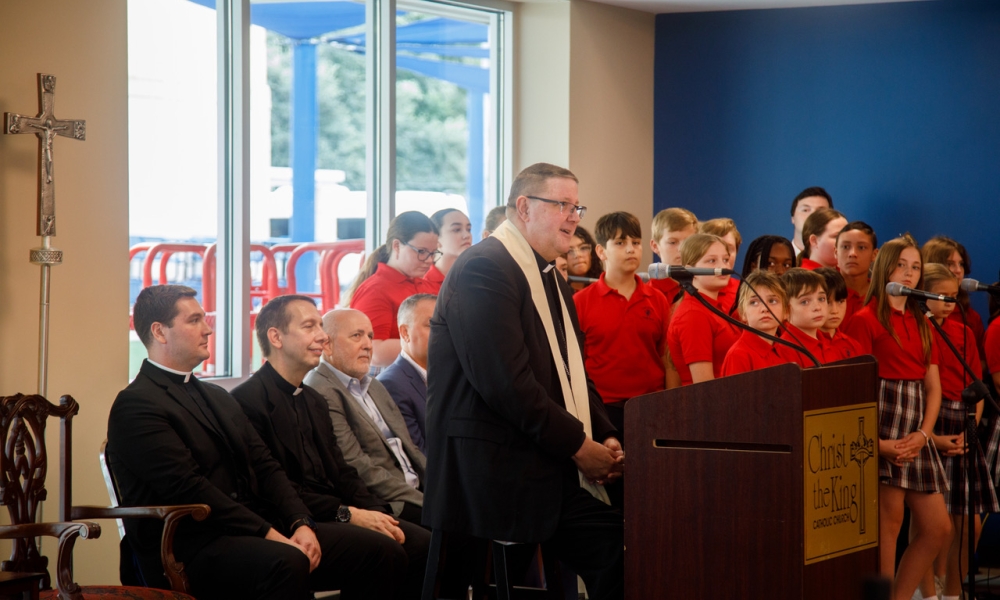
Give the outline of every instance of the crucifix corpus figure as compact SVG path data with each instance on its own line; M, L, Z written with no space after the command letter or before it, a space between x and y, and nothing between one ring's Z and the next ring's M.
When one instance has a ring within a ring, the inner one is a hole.
M35 117L31 117L14 113L4 113L4 134L34 133L39 139L39 186L37 236L55 236L54 176L53 165L53 142L55 136L69 137L80 140L85 140L85 120L59 120L53 115L56 76L38 73L40 113Z

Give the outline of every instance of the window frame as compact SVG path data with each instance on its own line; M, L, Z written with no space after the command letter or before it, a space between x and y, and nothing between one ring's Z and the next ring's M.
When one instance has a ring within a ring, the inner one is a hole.
M217 0L219 91L219 187L216 295L217 307L215 344L216 372L222 374L209 380L230 390L250 376L252 333L249 323L251 307L250 284L250 20L251 0ZM390 221L395 215L396 9L400 7L468 17L470 10L481 11L490 25L490 94L494 100L488 122L496 147L486 173L486 192L492 195L496 205L501 205L512 178L513 35L514 5L503 0L470 0L462 2L434 0L366 0L366 164L367 212L365 235L367 253L382 243Z

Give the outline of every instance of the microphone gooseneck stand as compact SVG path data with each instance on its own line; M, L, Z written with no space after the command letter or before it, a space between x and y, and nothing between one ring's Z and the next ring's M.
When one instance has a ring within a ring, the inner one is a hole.
M801 346L775 336L757 330L733 318L717 308L703 298L694 285L691 277L675 278L684 290L712 312L732 324L743 330L748 331L770 340L792 348L808 357L814 364L817 368L822 364L808 350ZM748 286L756 296L756 291L750 286Z
M973 497L974 482L977 477L974 459L976 448L985 460L986 456L978 438L976 418L976 404L985 399L999 415L1000 408L991 396L988 389L967 363L963 355L955 346L932 315L926 318L937 331L940 337L959 361L972 381L961 394L961 399L966 408L965 433L966 452L963 457L965 474L968 539L967 546L968 555L967 592L969 598L975 599L975 569L973 565L973 558L975 554L975 501ZM925 314L931 313L923 300L918 300L918 305Z

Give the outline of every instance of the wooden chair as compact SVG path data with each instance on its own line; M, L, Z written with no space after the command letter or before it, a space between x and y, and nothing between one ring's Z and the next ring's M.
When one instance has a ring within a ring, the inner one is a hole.
M120 508L71 505L72 475L72 418L80 411L77 403L71 396L62 396L58 407L37 394L0 397L0 496L10 515L11 526L0 526L0 538L14 539L11 558L0 563L0 594L28 593L31 598L59 598L63 600L81 600L93 598L126 597L138 599L191 600L182 566L173 557L172 542L178 519L188 515L199 521L208 517L209 507L205 505L188 505L172 507L140 507ZM172 591L129 587L79 586L73 581L71 558L76 538L97 538L101 528L89 519L158 518L165 520L161 551ZM49 416L60 418L60 450L58 522L38 523L38 508L47 496L45 482L48 466L44 427ZM35 539L38 535L58 538L56 574L56 590L52 590L47 557L42 556ZM25 590L25 580L34 582Z

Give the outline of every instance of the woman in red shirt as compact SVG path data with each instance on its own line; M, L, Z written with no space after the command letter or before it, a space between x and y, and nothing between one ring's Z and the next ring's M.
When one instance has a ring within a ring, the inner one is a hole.
M680 376L682 385L708 381L722 376L722 365L729 349L739 339L740 330L703 306L695 297L685 294L670 320L667 337L671 360ZM683 265L691 267L724 268L728 263L729 252L722 238L708 234L693 234L682 243L680 251ZM728 286L729 275L693 277L693 284L703 298L721 310L717 294Z
M847 299L842 324L845 326L863 305L863 298L867 295L870 284L870 270L878 251L877 237L873 228L863 221L853 221L844 227L838 235L836 249L837 269L844 278L847 288Z
M431 215L431 220L437 228L439 233L439 248L441 254L432 267L428 271L424 278L440 287L451 266L462 252L471 247L472 241L471 224L467 216L461 210L449 208L440 210Z
M386 243L372 252L354 281L349 296L350 307L362 311L371 321L374 333L374 344L371 364L376 367L386 367L394 361L400 352L397 312L401 303L410 296L419 293L437 294L439 286L423 278L439 254L437 226L425 215L414 210L398 214L390 223L386 236Z
M947 549L947 567L944 580L944 596L958 596L962 592L962 573L959 564L968 564L967 544L962 542L968 534L967 530L968 500L965 489L973 489L974 511L976 518L976 544L980 533L979 514L999 512L1000 508L985 457L979 452L974 452L976 479L970 487L963 460L956 453L946 454L943 458L948 481L953 482L950 492L945 494L945 503L952 518L954 531L950 545ZM965 429L966 410L961 398L962 391L971 383L971 379L958 359L935 328L934 333L937 347L942 394L942 404L935 428L935 444L942 437L950 438L961 446ZM947 337L962 354L965 362L977 371L980 359L975 337L970 328L948 317L956 308L955 303L928 300L927 306ZM955 297L959 290L959 281L944 264L924 264L924 289L934 294ZM977 425L982 415L984 402L980 400L975 408Z
M935 347L930 328L915 299L909 296L889 296L885 290L887 282L897 282L907 287L918 289L922 282L920 249L911 236L907 235L888 242L880 249L873 266L872 282L864 306L849 324L846 332L860 344L865 354L872 354L878 359L879 393L878 397L879 439L879 531L880 573L891 578L895 573L894 600L908 600L938 553L950 538L951 524L942 494L948 487L938 450L933 430L941 404L941 389ZM904 503L910 508L915 532L900 562L899 573L895 571L896 540L903 520ZM961 449L950 442L940 449L946 453Z

